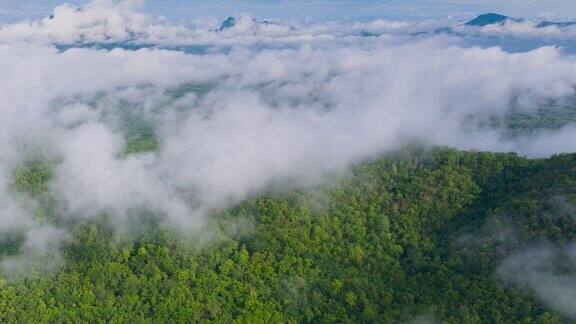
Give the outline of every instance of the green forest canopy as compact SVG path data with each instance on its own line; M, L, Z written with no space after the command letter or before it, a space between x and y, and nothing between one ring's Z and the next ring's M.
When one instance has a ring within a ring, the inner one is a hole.
M561 247L573 241L576 234L576 218L563 206L575 200L576 178L576 155L570 154L530 160L513 154L465 152L444 148L424 149L416 146L357 166L346 176L330 187L269 194L252 198L231 209L210 215L214 232L209 244L202 244L181 236L151 219L148 227L139 234L115 233L104 219L74 223L72 240L63 247L62 267L55 273L38 272L15 279L8 276L0 277L0 322L150 321L285 322L400 322L423 318L454 323L507 322L562 323L571 318L550 308L527 287L502 279L497 272L498 265L510 255L541 242ZM42 196L51 177L50 167L33 160L26 168L16 171L14 190L33 196ZM1 241L0 253L4 256L18 254L21 238L10 237Z

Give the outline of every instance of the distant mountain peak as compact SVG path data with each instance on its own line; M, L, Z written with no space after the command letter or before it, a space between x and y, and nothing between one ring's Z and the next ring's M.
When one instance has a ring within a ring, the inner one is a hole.
M503 24L509 21L516 22L522 22L526 20L519 18L514 18L499 14L495 13L487 13L478 16L475 18L465 23L466 26L484 27L485 26L499 24L497 25ZM556 22L543 20L536 24L536 28L543 28L553 26L560 28L563 28L576 25L576 22Z
M243 19L243 17L238 18L230 16L225 20L217 30L221 32L229 29L234 27L238 24L239 20ZM288 26L283 25L283 24L267 20L264 20L260 21L253 18L250 18L252 23L255 25L262 26L276 26L287 27L290 31L294 31L297 29L296 28Z
M546 21L542 21L536 25L536 27L541 28L549 27L552 26L556 27L563 28L576 25L576 22L560 22Z
M472 26L481 27L496 24L501 24L505 22L510 20L515 21L519 21L519 19L511 18L507 16L495 13L487 13L478 16L464 24L467 26Z
M228 17L221 25L218 31L223 31L230 28L234 27L236 24L237 23L236 18L232 17Z

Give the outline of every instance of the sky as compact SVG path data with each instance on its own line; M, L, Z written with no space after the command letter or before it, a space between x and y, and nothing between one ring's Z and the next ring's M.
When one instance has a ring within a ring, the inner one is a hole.
M149 14L163 15L180 22L201 17L211 16L221 19L228 16L246 13L263 18L308 19L316 21L342 19L372 19L377 18L400 19L445 18L452 16L471 16L487 12L496 12L518 17L566 20L576 19L576 2L571 0L409 0L266 0L157 0L147 1L146 7ZM53 7L66 2L77 5L86 4L87 0L0 0L0 20L11 21L29 18L37 18L49 15Z

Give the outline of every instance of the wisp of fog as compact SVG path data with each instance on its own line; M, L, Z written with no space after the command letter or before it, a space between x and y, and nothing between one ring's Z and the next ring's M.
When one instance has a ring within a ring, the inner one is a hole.
M3 258L2 267L8 271L25 271L37 255L50 257L48 266L57 266L60 246L69 238L65 220L93 219L105 214L120 229L139 214L157 214L166 224L191 236L203 229L209 211L233 205L280 183L303 186L320 184L327 175L343 172L349 166L401 147L411 141L469 149L514 152L534 157L576 151L576 128L570 125L514 136L488 122L506 115L512 108L529 113L544 105L558 107L575 102L576 57L558 45L538 46L525 51L511 51L481 42L484 36L504 35L530 39L568 39L576 33L574 27L537 29L529 21L486 28L456 26L451 34L434 32L443 21L395 21L305 23L270 22L257 17L236 17L234 25L221 27L213 19L197 20L186 27L146 15L142 1L94 0L81 9L65 4L54 9L53 15L38 21L25 21L0 25L0 234L23 233L25 241L21 255ZM34 165L38 174L48 174L43 193L34 195L18 189L18 175L26 165ZM38 208L48 208L60 221L38 216Z

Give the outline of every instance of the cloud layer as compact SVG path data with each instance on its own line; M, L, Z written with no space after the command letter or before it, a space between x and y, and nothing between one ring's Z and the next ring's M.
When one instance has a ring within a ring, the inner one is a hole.
M513 151L534 156L576 151L574 127L543 131L530 138L505 139L501 131L466 122L472 119L504 114L513 100L527 111L535 110L542 100L573 98L576 81L576 58L553 46L512 54L499 48L471 47L460 37L439 34L413 35L419 28L436 28L436 22L398 23L391 22L310 24L293 30L280 25L255 25L251 18L225 32L215 32L212 25L193 29L151 19L142 12L140 0L117 2L98 0L79 10L67 5L56 8L52 19L3 25L0 32L0 110L0 233L25 232L24 254L30 254L42 238L55 238L48 253L58 248L61 229L49 220L35 218L35 207L43 201L14 192L14 172L31 157L40 156L54 170L46 195L59 218L75 219L91 218L106 214L121 227L128 219L147 212L160 216L168 225L193 233L202 228L206 212L238 202L280 184L307 185L319 183L326 174L343 171L350 165L400 147L405 141L416 140L468 149ZM158 144L151 149L127 153L133 131ZM151 45L137 50L126 49L128 42ZM106 49L85 46L96 43L118 44ZM201 52L190 50L200 44L209 46ZM4 265L13 270L15 259L8 259ZM64 50L55 44L73 44Z

